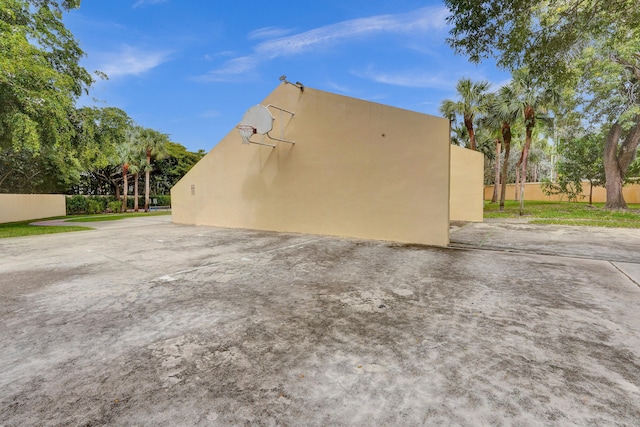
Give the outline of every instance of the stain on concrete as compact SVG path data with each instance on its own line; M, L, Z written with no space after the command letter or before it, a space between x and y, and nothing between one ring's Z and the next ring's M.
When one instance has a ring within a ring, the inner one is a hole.
M17 241L21 256L0 263L2 291L15 296L3 301L0 360L0 417L3 425L85 426L112 425L485 425L634 425L640 417L640 289L607 261L482 250L402 247L386 243L301 235L154 224L129 229L138 246L118 248L122 230L96 230L68 241L56 234ZM49 267L31 272L25 265L36 262ZM23 298L24 282L39 283Z

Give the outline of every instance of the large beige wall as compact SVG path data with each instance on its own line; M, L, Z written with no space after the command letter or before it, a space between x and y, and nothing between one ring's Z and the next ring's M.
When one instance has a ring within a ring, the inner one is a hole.
M294 112L296 116L285 120L285 137L296 141L295 146L278 141L275 148L241 144L239 133L234 129L184 177L171 189L173 222L180 223L309 233L447 246L449 239L449 125L448 120L307 88L302 92L293 85L281 84L261 104L273 104ZM277 113L273 132L277 135L280 124Z
M541 187L541 183L525 183L525 200L548 201L567 201L567 196L562 194L549 196L544 194ZM640 203L640 184L634 184L623 186L623 195L627 203ZM606 202L606 189L603 187L594 187L592 198L593 202ZM505 196L506 200L515 200L515 184L507 184ZM583 197L577 201L589 202L589 182L583 182ZM487 201L492 198L494 186L485 186L484 197Z
M450 195L450 219L460 221L482 222L484 203L483 197L484 187L483 183L484 173L484 157L482 153L453 145L451 145L451 172Z
M0 194L0 223L12 222L66 215L66 201L64 195L19 194Z

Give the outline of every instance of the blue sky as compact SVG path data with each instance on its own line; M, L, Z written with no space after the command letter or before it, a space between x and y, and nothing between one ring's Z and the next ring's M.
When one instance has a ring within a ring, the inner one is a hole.
M109 76L109 80L98 80L88 96L81 98L80 105L114 106L123 109L141 126L157 129L192 151L203 149L208 152L240 121L245 110L259 102L279 84L279 76L286 74L289 81L299 81L309 87L438 116L438 107L444 98L455 98L455 84L461 78L486 79L497 85L509 80L508 74L496 69L492 61L474 65L461 56L456 56L444 41L449 31L445 19L448 13L441 1L336 0L310 1L206 0L83 0L81 8L65 15L64 22L77 38L87 55L82 63L89 71L100 70Z

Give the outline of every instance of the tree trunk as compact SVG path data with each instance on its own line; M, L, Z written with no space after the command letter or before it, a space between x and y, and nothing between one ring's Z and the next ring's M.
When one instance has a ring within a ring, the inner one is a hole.
M505 147L504 155L504 159L502 167L502 180L501 185L500 206L500 210L503 211L504 207L506 193L506 189L508 168L508 164L510 152L511 136L510 123L504 122L501 129Z
M135 181L134 182L134 211L137 212L139 211L139 202L138 204L139 196L138 184L139 182L139 175L137 172L134 176Z
M115 191L114 190L116 200L120 200L120 188L118 182L114 180L112 183L114 187Z
M495 203L498 201L498 197L500 184L500 162L501 144L500 139L496 139L495 142L496 146L495 161L495 175L494 190L492 198L491 203Z
M516 177L515 178L515 184L514 188L515 196L514 200L519 202L520 196L519 198L520 186L520 179L521 163L522 155L520 159L517 163L515 170Z
M145 171L145 205L144 209L146 213L147 212L149 211L149 204L150 199L149 195L150 191L150 171L146 170L148 171Z
M150 180L150 171L151 153L148 149L147 152L147 164L145 170L145 212L149 212Z
M589 200L589 205L592 206L592 201L593 187L593 183L594 182L590 181L590 185Z
M126 212L127 208L128 188L128 165L125 164L123 167L123 203L122 203L120 211L122 212Z
M469 135L470 147L468 147L472 150L477 151L477 148L475 134L473 127L473 117L469 117L465 115L464 120L465 127L466 127Z
M528 158L529 150L531 145L533 128L535 125L535 111L531 105L527 105L524 110L526 132L525 133L525 144L523 148L521 159L521 166L520 189L521 187L520 196L520 216L524 215L524 198L526 179Z
M606 209L626 209L627 207L622 192L623 177L621 173L618 161L618 145L622 131L620 124L616 122L612 125L609 133L607 136L605 143L603 160L604 164L606 180Z
M523 147L520 177L520 216L524 215L524 203L525 189L527 169L527 162L531 140L531 131L527 128L525 142L525 146Z
M622 127L616 122L612 126L605 142L604 154L603 159L606 178L606 196L607 200L606 205L606 209L626 209L627 207L622 191L624 181L627 170L635 158L637 149L640 144L640 115L635 117L636 123L629 132L620 146L619 145L622 133Z

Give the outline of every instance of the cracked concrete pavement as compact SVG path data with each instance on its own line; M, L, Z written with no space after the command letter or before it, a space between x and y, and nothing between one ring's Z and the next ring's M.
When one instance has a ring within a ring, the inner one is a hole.
M451 249L320 236L176 225L167 217L149 217L91 224L97 230L0 240L0 373L0 426L42 426L377 425L519 425L638 425L640 414L640 235L638 231L500 223L454 224Z

